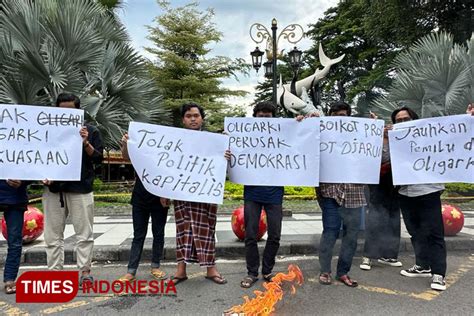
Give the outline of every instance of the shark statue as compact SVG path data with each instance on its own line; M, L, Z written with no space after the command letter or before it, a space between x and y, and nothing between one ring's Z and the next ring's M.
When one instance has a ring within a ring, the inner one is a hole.
M316 84L324 78L328 73L332 65L340 62L344 58L345 54L342 55L334 59L331 59L326 56L320 42L319 47L319 56L323 69L317 69L314 74L298 81L294 81L290 84L282 84L282 80L280 75L280 82L277 88L277 101L280 106L284 106L286 109L294 114L302 114L304 115L318 111L314 106L309 104L308 100L302 100L303 94L303 90L308 98L308 91L312 91Z

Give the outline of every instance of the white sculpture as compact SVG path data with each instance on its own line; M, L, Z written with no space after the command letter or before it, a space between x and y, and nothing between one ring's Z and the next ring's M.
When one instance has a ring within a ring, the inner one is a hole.
M344 58L345 54L342 55L335 59L331 59L326 56L320 42L319 47L319 55L320 61L324 68L322 69L317 69L314 74L298 81L294 82L294 93L291 92L291 84L282 85L282 80L280 75L280 83L277 89L277 101L278 105L283 106L289 111L296 115L300 114L304 115L321 111L315 108L311 99L308 94L316 85L320 81L327 75L332 65L333 65L339 62Z

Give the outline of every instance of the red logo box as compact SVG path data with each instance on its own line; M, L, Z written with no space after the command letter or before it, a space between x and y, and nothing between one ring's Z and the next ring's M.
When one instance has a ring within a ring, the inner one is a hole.
M16 303L63 303L71 301L78 294L79 276L79 271L28 271L21 274L16 283L17 290L16 295Z

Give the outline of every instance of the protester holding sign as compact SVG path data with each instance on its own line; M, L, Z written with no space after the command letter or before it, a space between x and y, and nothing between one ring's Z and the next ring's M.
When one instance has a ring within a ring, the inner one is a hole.
M186 263L199 263L200 267L207 267L207 274L206 278L218 284L224 284L228 282L217 270L215 262L215 234L217 205L213 204L174 200L174 206L176 226L176 246L177 270L171 280L176 284L187 280L186 267ZM195 103L186 103L181 108L181 115L184 128L198 131L202 130L205 116L204 110L201 106ZM226 151L225 155L226 159L230 160L230 152Z
M258 186L244 185L244 211L245 233L245 240L247 271L247 275L241 282L241 287L248 288L252 286L258 279L258 273L260 262L257 239L262 208L265 210L267 216L268 236L263 254L262 263L262 274L264 279L269 282L275 274L272 272L275 262L275 258L279 248L280 243L282 220L282 205L283 201L284 187L278 186ZM253 108L253 117L275 117L276 109L272 102L260 102Z
M4 288L6 294L12 294L16 292L16 280L18 273L21 259L22 247L22 236L24 220L24 212L26 211L28 202L27 190L27 182L18 180L0 180L0 210L3 211L6 223L8 239L7 241L8 245L7 254L4 267Z
M81 172L81 181L56 181L44 180L45 187L43 197L43 202L45 217L45 230L44 234L46 246L48 268L52 270L62 270L64 262L64 231L67 217L69 214L76 234L77 243L76 247L77 265L81 273L80 282L81 286L84 280L94 281L90 273L94 241L93 231L94 203L93 195L94 165L102 162L103 154L103 147L100 133L96 127L86 124L80 131L83 146ZM56 106L62 108L80 108L80 99L73 94L61 93L56 100Z
M400 229L401 231L400 211L397 192L393 185L390 158L390 151L388 137L388 130L392 126L386 126L384 130L382 157L382 163L380 171L380 179L379 184L368 184L369 191L368 210L366 218L364 249L364 256L360 265L360 269L365 270L370 270L372 266L372 260L376 259L381 264L397 267L403 266L398 258L400 243ZM375 114L371 113L371 118L376 118Z
M401 270L401 275L409 277L432 277L431 286L432 289L441 291L446 289L445 279L446 267L446 259L447 255L444 237L444 229L441 210L441 201L440 197L444 188L444 184L417 184L400 186L399 195L400 206L405 224L407 230L411 237L411 241L415 252L415 265L409 269ZM411 109L407 107L403 107L394 111L391 115L392 122L396 124L410 121L418 119L418 115Z
M127 273L118 280L124 283L134 281L141 257L146 236L150 217L151 215L153 240L152 249L151 276L158 280L166 279L166 273L160 269L160 261L163 254L164 244L164 233L167 220L167 216L169 208L169 202L164 199L152 194L147 191L138 177L136 177L131 199L132 209L132 215L134 235L131 247ZM127 147L128 137L128 133L122 137L121 148L122 155L125 160L130 160Z
M332 283L331 270L331 266L332 254L335 243L339 235L342 221L343 221L343 234L341 247L338 261L336 278L347 286L352 287L359 286L356 281L351 279L348 275L357 246L357 238L360 226L360 215L362 208L366 203L364 191L365 185L361 184L341 183L321 183L317 193L318 201L322 210L323 228L323 232L320 241L319 259L321 271L319 278L321 284L328 285ZM329 110L329 116L351 116L351 108L349 104L340 101L332 104Z

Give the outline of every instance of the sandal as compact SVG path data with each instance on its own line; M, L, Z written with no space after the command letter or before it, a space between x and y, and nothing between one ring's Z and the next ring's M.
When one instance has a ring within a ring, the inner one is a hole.
M248 288L252 287L254 283L258 280L258 279L259 278L249 275L245 277L244 277L240 283L240 286L243 288Z
M86 284L91 287L94 282L94 278L89 274L85 275L81 275L79 281L79 287L82 288L84 284Z
M12 294L16 293L16 282L14 281L6 281L4 287L6 295L7 294Z
M168 279L168 280L173 282L174 284L175 285L176 285L187 280L188 278L187 276L181 277L174 276Z
M272 280L276 275L276 273L272 272L272 273L264 275L263 274L263 279L267 282L271 282Z
M227 280L220 275L218 274L219 275L210 276L206 276L205 278L212 281L217 284L226 284L227 282Z
M152 269L150 273L153 278L157 280L162 280L166 279L167 276L165 272L161 270L156 268L157 269Z
M354 280L351 280L349 276L347 275L343 275L339 277L337 277L337 281L338 280L343 283L347 286L352 287L356 287L358 286L358 282Z
M319 283L323 285L331 285L332 283L332 278L330 273L321 273L319 277Z
M132 278L128 278L127 275L125 275L121 277L116 280L117 281L121 282L123 284L130 283L136 280L135 276L132 276Z

